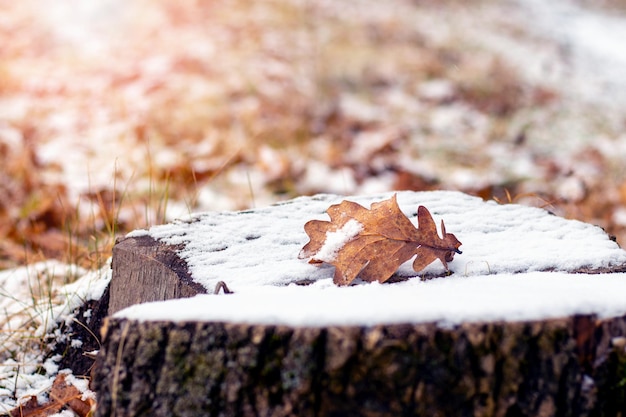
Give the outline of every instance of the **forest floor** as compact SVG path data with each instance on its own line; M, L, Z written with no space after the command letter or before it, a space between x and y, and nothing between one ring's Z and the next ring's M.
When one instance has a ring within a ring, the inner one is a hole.
M626 242L626 57L625 49L626 3L622 0L603 1L473 0L468 2L394 0L386 2L367 0L341 2L296 0L188 2L103 0L96 2L65 0L44 11L36 0L0 1L0 247L1 277L27 277L21 289L3 287L3 303L22 305L21 325L14 312L3 326L1 404L8 409L32 393L34 383L17 383L28 361L32 375L47 377L58 374L31 335L49 319L58 320L68 310L51 308L57 316L34 314L33 305L57 305L64 284L106 268L116 236L196 211L244 209L312 193L360 194L396 190L459 190L488 199L543 207L558 215L600 225L620 243ZM41 272L39 262L54 266L55 272ZM15 326L28 336L15 338Z

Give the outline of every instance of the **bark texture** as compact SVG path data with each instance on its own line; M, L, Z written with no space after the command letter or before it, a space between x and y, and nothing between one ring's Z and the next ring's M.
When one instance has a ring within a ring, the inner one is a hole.
M593 316L577 316L565 319L530 322L503 322L484 324L466 324L446 329L433 324L417 324L358 327L297 328L279 326L192 322L141 322L114 318L109 320L93 380L98 400L97 416L391 416L495 416L510 417L533 416L619 416L625 412L626 357L625 352L626 317L600 321Z
M189 297L206 292L205 288L193 281L188 271L185 261L180 258L177 252L182 248L174 245L167 245L146 235L121 239L116 244L113 249L112 268L112 277L110 285L110 297L108 308L109 315L129 306L147 302Z

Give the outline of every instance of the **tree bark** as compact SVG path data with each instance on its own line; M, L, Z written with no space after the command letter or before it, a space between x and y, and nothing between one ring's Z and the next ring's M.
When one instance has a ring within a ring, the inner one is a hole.
M446 329L433 324L418 324L354 327L296 328L281 326L193 322L174 323L109 319L93 381L98 397L97 416L329 416L499 416L506 417L539 416L616 416L625 411L626 356L624 349L626 330L626 317L602 320L586 315L563 319L532 322L500 322L484 324L466 324Z

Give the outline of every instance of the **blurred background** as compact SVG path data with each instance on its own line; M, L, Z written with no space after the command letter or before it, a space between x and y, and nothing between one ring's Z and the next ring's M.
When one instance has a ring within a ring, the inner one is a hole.
M53 4L36 0L0 0L0 270L48 258L96 268L108 259L115 236L198 211L247 209L298 196L319 193L355 194L399 190L455 189L502 203L518 203L545 208L559 215L600 225L623 244L626 239L626 0L466 0L262 0L57 0Z

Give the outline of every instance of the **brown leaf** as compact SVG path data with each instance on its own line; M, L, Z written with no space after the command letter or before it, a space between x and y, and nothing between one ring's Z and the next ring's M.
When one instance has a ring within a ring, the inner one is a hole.
M51 402L55 402L61 405L61 407L66 407L72 410L78 417L85 417L89 415L94 405L94 400L90 398L83 399L83 395L76 386L66 381L64 374L59 374L56 378L54 382L49 395L51 399Z
M440 259L447 271L447 262L451 261L456 253L460 253L461 242L452 234L446 232L443 219L441 223L443 238L439 237L433 218L425 206L420 206L417 211L419 227L415 228L409 219L401 212L395 194L392 198L372 204L369 210L354 202L344 200L339 204L330 206L327 211L331 221L311 220L303 226L310 240L301 250L299 258L310 258L310 263L326 262L335 266L334 282L338 285L349 285L357 276L367 282L375 281L384 282L405 262L417 255L412 267L417 273L436 259Z
M41 407L38 403L36 396L30 396L28 400L20 405L14 409L10 411L9 415L12 417L30 417L38 415L44 415L35 413L41 413Z
M49 400L43 404L39 404L36 397L31 397L27 402L12 410L9 414L13 417L40 417L49 416L57 413L62 409L66 407L72 410L79 417L88 417L94 405L94 401L91 398L83 399L80 391L73 385L67 382L64 374L59 374L55 379L49 393Z

